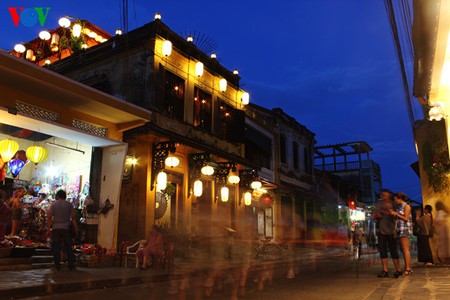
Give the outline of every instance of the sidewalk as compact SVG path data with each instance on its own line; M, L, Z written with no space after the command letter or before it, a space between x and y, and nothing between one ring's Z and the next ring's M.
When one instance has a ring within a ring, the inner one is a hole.
M208 261L200 257L192 259L183 259L175 261L175 266L173 270L155 270L151 269L143 271L139 271L134 268L115 267L111 268L86 268L78 267L76 271L70 271L64 268L59 272L52 269L39 269L8 271L4 271L0 272L0 299L16 299L35 296L41 296L65 292L70 292L83 290L107 288L154 282L164 282L176 277L180 277L195 272L201 272L211 270L215 262ZM310 262L312 257L336 256L340 257L344 256L348 253L341 249L321 249L301 248L296 251L294 260L297 265ZM286 266L294 259L291 257L287 257L278 261L273 261L251 260L251 269L255 271L263 269L268 265L273 266ZM241 267L243 262L239 260L235 261L226 261L220 264L229 270Z

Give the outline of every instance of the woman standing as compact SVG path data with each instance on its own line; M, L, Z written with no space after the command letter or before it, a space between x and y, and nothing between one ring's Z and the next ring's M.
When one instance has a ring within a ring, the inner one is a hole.
M398 237L400 241L401 248L403 253L405 266L404 275L409 275L413 273L411 266L410 242L410 238L412 234L412 223L411 206L407 202L407 196L403 193L399 192L394 195L395 202L398 206L397 211L391 211L391 214L397 218L397 229Z
M433 223L432 214L432 209L431 205L425 205L423 214L417 218L417 224L421 230L417 236L418 254L418 261L423 263L427 266L433 265L433 258L431 249L429 241L431 229Z
M23 205L21 201L22 198L25 194L25 188L21 187L14 191L12 198L9 200L9 204L12 212L11 215L11 225L12 223L11 232L10 236L16 236L19 232L20 223L22 215L22 209Z

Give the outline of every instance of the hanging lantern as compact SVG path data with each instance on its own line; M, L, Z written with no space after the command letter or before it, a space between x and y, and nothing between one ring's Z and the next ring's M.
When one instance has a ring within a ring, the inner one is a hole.
M14 50L19 53L21 54L25 52L26 51L26 47L22 44L17 44L14 46Z
M194 196L199 197L202 195L203 189L203 185L201 180L196 180L194 183L194 189L193 187Z
M58 23L61 27L66 28L68 28L70 26L71 22L68 18L64 17L63 17L59 19Z
M26 151L26 156L29 160L37 165L39 163L45 160L48 156L48 152L45 148L38 146L30 146L32 147L28 147Z
M172 168L178 166L180 162L180 159L178 157L172 156L168 156L165 160L165 165Z
M213 167L209 165L206 165L201 168L201 173L204 175L209 176L213 174L214 174L214 169Z
M262 187L262 183L259 181L256 180L252 182L251 183L250 185L252 189L257 190L261 188Z
M248 105L249 103L249 97L250 97L248 92L244 92L242 95L242 96L241 100L243 105Z
M195 70L196 76L201 77L203 75L204 67L203 63L201 62L197 62L195 66Z
M48 31L44 30L39 33L39 38L45 41L49 40L51 38L51 34Z
M158 190L162 190L166 189L167 185L167 174L163 171L162 171L158 173L157 178L157 188Z
M221 201L223 202L227 202L229 198L229 191L228 187L225 186L221 188Z
M55 45L59 44L59 40L60 38L59 34L55 33L53 33L51 39L51 45Z
M235 184L239 183L240 179L239 176L233 174L228 177L228 182L231 184Z
M25 164L22 160L18 159L11 159L8 163L8 165L10 172L15 179L20 172Z
M162 47L162 51L163 55L168 56L170 56L172 51L172 43L169 41L167 40L163 42Z
M81 36L82 28L82 26L81 25L77 23L78 24L74 24L72 28L72 35L77 38Z
M2 157L2 158L5 163L12 159L14 155L15 155L19 148L19 144L13 140L7 139L5 140L0 141L0 154Z
M222 78L221 80L220 78L219 85L219 89L221 92L225 92L227 88L227 83L226 79Z
M245 192L244 195L244 203L246 206L250 206L252 202L252 193L250 192Z
M28 49L26 52L25 59L26 57L26 59L31 61L33 57L34 53L35 52L31 49Z

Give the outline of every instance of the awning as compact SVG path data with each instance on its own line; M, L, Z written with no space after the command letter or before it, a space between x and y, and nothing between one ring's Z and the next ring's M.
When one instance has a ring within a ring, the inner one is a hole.
M56 112L62 116L60 124L70 127L73 121L67 119L67 115L82 116L86 119L95 121L99 120L118 132L141 126L150 120L151 116L150 111L90 87L29 62L24 59L20 59L0 51L0 87L2 91L0 103L0 108L13 113L18 102ZM2 123L17 126L17 124L6 123L2 117ZM34 130L36 128L26 128Z

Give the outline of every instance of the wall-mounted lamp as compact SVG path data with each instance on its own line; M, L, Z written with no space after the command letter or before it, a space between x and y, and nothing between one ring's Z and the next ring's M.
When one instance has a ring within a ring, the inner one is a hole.
M210 57L213 59L216 59L217 57L216 53L211 53Z
M246 206L250 206L252 202L252 193L248 191L246 192L245 192L243 196L244 200L245 207Z
M203 184L201 180L197 179L194 183L193 191L194 195L194 196L199 197L202 195L203 191Z
M247 105L249 104L249 100L250 96L248 92L244 92L242 95L242 96L241 100L243 105Z
M122 30L120 29L116 29L115 34L118 35L122 35Z
M190 35L186 37L186 40L189 42L193 42L194 40L193 36L190 36Z
M234 69L233 72L234 75L238 75L239 73L238 69Z
M162 16L160 13L155 13L154 18L154 20L161 20Z
M445 109L444 111L443 103L439 102L435 102L437 103L433 103L432 106L429 111L429 120L431 121L435 120L436 121L441 121L441 120L446 118Z
M166 188L167 182L167 175L164 171L165 165L165 161L169 154L170 153L174 153L176 150L176 146L174 142L162 142L158 143L154 143L152 149L152 162L151 185L151 190L153 190L155 186L155 179L157 182L157 188L161 190Z
M172 51L172 43L169 41L167 40L163 42L162 47L162 51L163 55L167 57L171 55Z
M229 188L225 186L224 185L221 189L221 201L223 202L227 202L229 199Z
M197 62L195 66L195 70L196 76L201 77L203 75L204 69L204 64L201 62Z
M219 85L219 89L221 92L225 92L227 88L227 80L223 78L221 80L220 78Z

